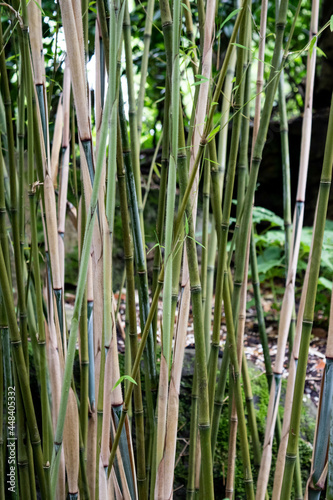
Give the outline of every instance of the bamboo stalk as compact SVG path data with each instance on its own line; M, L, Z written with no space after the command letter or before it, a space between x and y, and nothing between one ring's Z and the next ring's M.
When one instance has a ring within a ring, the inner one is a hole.
M78 498L78 487L79 465L79 418L76 400L74 392L72 388L70 388L66 413L64 429L64 449L66 466L68 489L70 499L74 500Z
M118 149L117 175L120 195L121 213L124 240L124 247L126 271L126 283L127 291L126 296L127 308L129 319L129 335L131 347L132 364L136 358L137 352L137 330L136 319L135 296L133 249L130 234L129 217L127 201L126 185L124 169L122 161L122 156ZM139 499L147 499L147 490L145 455L144 436L145 432L144 425L140 376L136 376L136 385L134 389L134 412L137 444L136 448L137 458L137 475ZM118 148L120 147L120 138L118 138Z
M297 453L300 419L300 415L306 370L306 363L312 326L315 301L315 294L317 287L319 272L321 250L324 232L325 222L332 171L333 159L333 148L329 138L333 132L333 99L332 99L323 164L321 179L318 197L318 212L315 225L313 238L316 243L313 248L313 252L309 274L309 285L305 303L300 350L300 356L297 368L295 384L295 391L293 402L290 424L294 432L289 434L284 473L281 494L287 494L291 489L291 485Z
M79 409L80 431L82 435L83 446L85 455L87 451L86 446L87 446L88 430L88 413L89 391L89 379L95 375L90 373L88 329L88 284L87 282L85 293L83 300L80 322L79 340L80 352L80 404ZM86 222L85 204L81 202L81 240L78 247L82 250L84 229ZM91 262L89 258L90 266L91 269Z
M20 316L20 334L22 338L22 344L26 365L28 362L27 328L25 294L20 245L20 236L18 215L16 166L15 157L15 151L12 116L12 106L5 57L5 50L2 50L0 55L1 87L4 100L6 119L6 123L8 147L9 176L10 190L10 204L9 214L12 227L14 252L15 268L17 284ZM0 44L3 48L2 26L0 22Z
M286 290L281 309L281 316L283 319L279 326L279 339L282 339L278 343L279 354L277 360L281 364L291 318L292 314L292 308L296 270L296 264L298 257L300 242L300 233L303 221L304 205L305 190L309 153L311 129L312 103L312 93L315 64L315 54L309 55L307 64L308 68L305 115L303 122L302 139L299 180L296 201L293 224L292 249L289 260L288 273L286 283ZM311 29L315 32L317 31L318 15L318 4L314 3L312 9ZM274 495L278 494L282 479L282 475L280 472L275 481L279 480L279 485L276 483ZM286 433L283 431L283 448L281 448L281 454L286 448ZM288 427L286 416L285 414L286 424L282 425L285 431Z
M86 280L90 249L93 233L95 216L96 212L99 189L99 184L101 177L107 137L107 127L111 105L110 101L106 100L105 110L103 117L100 142L97 159L95 177L87 220L86 226L84 243L82 253L82 261L80 267L77 294L74 309L68 346L68 351L66 360L61 400L61 410L59 414L51 467L51 483L54 491L58 470L59 457L61 449L64 421L68 395L75 352L75 348L78 331L78 320L81 309L85 286L84 285ZM109 98L109 87L108 89L108 100Z
M221 225L218 236L218 248L217 281L216 286L213 330L211 348L209 362L209 383L210 411L212 414L216 380L217 363L220 340L220 321L222 309L222 300L224 283L223 279L226 266L227 252L227 243L233 191L237 160L240 135L241 121L242 115L236 112L243 106L244 95L245 79L243 74L245 58L245 48L240 48L237 60L236 73L236 85L238 86L235 107L236 111L233 121L232 133L228 166L226 186L223 207ZM244 15L240 29L240 45L243 47L248 43L247 33L247 15ZM247 11L248 7L246 2L243 8ZM218 217L215 217L218 224Z
M133 241L135 252L134 257L136 262L139 281L139 297L141 306L140 308L142 316L142 324L146 324L149 311L149 305L146 261L143 248L137 201L136 200L136 195L133 172L131 162L130 151L124 113L122 96L120 91L119 102L120 128L123 147L123 153L125 169L128 196L132 226L133 237ZM156 372L154 348L154 344L151 330L148 341L147 348L147 358L150 376L151 386L152 390L156 392Z

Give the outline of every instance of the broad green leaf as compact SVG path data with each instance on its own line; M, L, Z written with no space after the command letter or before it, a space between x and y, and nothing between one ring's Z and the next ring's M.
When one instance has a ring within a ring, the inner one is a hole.
M283 228L284 224L283 219L275 214L271 211L262 207L254 207L253 212L253 222L255 223L259 223L263 221L267 221L271 223L272 226L278 226L282 228Z
M318 284L320 284L329 290L333 291L332 290L332 281L331 281L326 278L321 276L318 280Z

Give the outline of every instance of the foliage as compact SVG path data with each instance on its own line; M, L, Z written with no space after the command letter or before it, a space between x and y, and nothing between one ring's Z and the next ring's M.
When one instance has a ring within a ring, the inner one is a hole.
M286 271L286 264L284 254L285 235L283 219L278 216L269 210L261 207L254 207L253 216L253 221L256 228L255 238L258 255L258 270L261 283L271 286L274 281L276 286L283 295L283 282ZM326 223L321 262L321 270L318 285L318 290L316 310L321 312L321 315L328 318L330 305L330 293L332 289L333 267L333 222L327 219ZM302 283L307 265L313 233L313 228L309 227L304 227L302 231L300 253L297 268L297 282ZM300 297L301 287L297 289L297 297Z

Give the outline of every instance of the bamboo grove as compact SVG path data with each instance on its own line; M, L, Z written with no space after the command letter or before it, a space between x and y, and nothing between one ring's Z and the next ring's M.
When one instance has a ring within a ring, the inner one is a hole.
M295 283L304 213L306 184L310 150L317 37L325 30L333 30L332 19L318 27L319 0L311 1L311 24L305 28L309 34L301 52L308 55L297 196L291 201L288 133L284 73L295 54L291 52L294 30L303 3L294 4L291 17L287 0L275 1L274 51L265 51L268 0L261 0L259 25L255 23L250 0L235 1L232 11L222 13L217 1L148 0L144 5L126 0L58 0L50 14L45 1L1 1L0 46L1 93L0 98L0 351L0 499L173 499L182 370L190 310L194 328L195 356L189 423L186 499L242 498L235 489L236 453L240 458L246 499L333 499L333 435L332 394L333 324L331 315L309 481L302 484L299 455L300 419L333 164L333 103L330 109L313 232L313 240L300 299L295 305ZM273 107L278 106L281 132L286 275L279 320L277 355L271 364L261 298L252 216L259 171ZM151 42L153 30L161 32L164 54L163 121L147 183L143 182L140 163L146 108L145 100L154 47ZM249 371L243 345L249 272L264 356L269 399L264 440L260 442ZM79 264L72 320L66 317L65 234L70 229L76 236ZM152 272L148 272L145 209L157 156L161 157ZM121 221L123 262L121 285L126 287L126 328L122 323L115 295L113 258L116 218ZM214 488L214 468L220 419L228 419L228 431L222 439L229 444L224 494ZM42 19L55 13L57 21L51 79L47 79ZM140 36L141 47L139 72L133 61L133 11L144 8L145 26ZM196 236L198 193L202 192L202 243ZM94 91L90 89L87 76L88 56L94 52ZM123 335L125 347L124 376L120 368L117 333ZM228 25L228 44L221 50L218 29ZM280 401L283 371L289 372L284 403ZM63 34L65 57L58 61L57 42ZM184 82L192 79L190 105L184 93ZM221 343L222 316L227 328L226 342ZM237 198L236 221L232 226L233 198ZM37 387L31 389L30 372L36 373ZM273 442L277 447L276 465L272 467ZM288 366L284 363L287 344L290 352ZM75 359L79 359L79 374L73 372ZM268 492L268 481L274 478L273 489ZM223 351L222 364L218 365L219 350ZM284 404L283 420L277 409ZM55 75L62 80L60 93ZM92 48L91 25L95 34ZM162 317L157 313L162 302Z

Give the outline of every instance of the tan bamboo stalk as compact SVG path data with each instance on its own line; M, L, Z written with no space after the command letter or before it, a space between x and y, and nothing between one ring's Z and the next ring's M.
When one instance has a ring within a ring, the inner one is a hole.
M178 410L176 414L175 412L178 407L180 376L185 345L182 340L186 338L187 324L187 320L189 312L190 298L190 288L186 250L184 250L183 258L182 285L181 299L179 307L177 327L175 334L175 340L173 361L171 371L171 377L169 387L168 384L169 369L165 371L163 383L164 394L159 395L159 410L165 408L164 421L157 424L157 434L162 427L164 433L163 437L164 443L163 455L157 468L156 475L155 498L169 498L172 491L178 419ZM172 273L173 273L172 280L173 284L171 317L172 321L171 333L173 336L174 326L174 317L176 302L178 294L180 267L182 254L181 250L183 242L179 241L174 248L174 253ZM182 125L182 121L180 118L179 131L179 149L177 163L179 168L186 164L186 155L184 151L185 140L184 135L184 129Z
M49 323L45 323L46 337L46 343L47 349L46 349L49 371L52 396L51 416L52 416L53 431L55 432L60 404L61 392L61 385L63 369L63 356L60 361L60 354L62 354L61 341L59 337L60 345L57 341L55 327L53 317L50 313L53 313L53 303L52 308L48 308ZM65 461L64 452L62 452L61 457L59 473L59 478L57 486L57 498L64 498L65 494Z
M138 373L141 357L143 353L157 305L160 292L163 284L164 274L164 267L163 265L157 281L157 286L152 301L151 306L144 329L142 333L142 338L133 365L131 377L135 379ZM181 203L174 225L174 237L176 242L183 228L183 219L186 207L189 201L190 195L201 159L203 152L205 141L201 140L200 146L193 170L186 185L186 190ZM132 394L134 384L130 383L126 394L124 406L112 449L111 450L108 472L109 476L111 470L120 438L120 434L124 424L128 407ZM223 78L221 76L220 86L223 82ZM223 72L225 75L225 67Z
M51 161L50 159L51 167L51 176L55 189L57 186L57 181L59 166L59 157L62 140L63 116L63 101L62 94L59 98L56 116L54 130L52 147L51 154Z
M69 495L70 499L78 498L78 487L79 465L79 418L76 398L73 389L70 388L64 428L64 450L66 467L68 488Z
M297 263L303 222L305 191L309 154L312 118L312 93L314 80L315 62L316 58L314 49L311 56L309 51L307 66L308 67L304 117L303 122L301 152L298 189L297 193L293 225L293 235L286 282L286 287L281 309L278 338L277 354L274 368L273 370L274 374L271 387L269 408L267 416L267 424L261 466L258 479L257 500L263 498L266 490L270 465L272 440L276 418L276 411L274 416L274 408L279 400L280 389L276 392L283 369L284 355L293 309L294 299L294 290L296 275ZM318 20L318 12L319 2L313 2L310 35L317 32Z
M118 358L116 348L117 347L116 340L116 329L114 321L114 316L113 314L112 329L112 338L110 348L107 353L105 361L104 395L103 402L103 422L101 444L101 457L104 469L107 469L110 450L109 451L111 416L111 405L121 406L123 402L122 392L120 383L112 392L112 389L120 377Z
M157 492L158 498L164 498L168 499L172 497L175 462L175 457L177 437L179 400L180 384L186 338L187 325L188 319L188 312L187 314L179 314L178 319L175 340L174 356L172 366L169 390L166 426L165 448L163 457L158 470L157 481ZM184 313L184 306L182 307L183 300L187 308L189 308L190 292L189 280L182 286L183 290L181 297L180 311ZM159 488L164 489L162 494Z
M29 2L27 5L28 18L29 26L29 34L33 67L33 76L35 85L45 85L45 66L44 61L43 40L41 16L41 0L37 0L34 2Z
M69 165L69 155L70 151L69 142L69 125L70 103L70 72L68 64L66 64L64 73L63 92L62 101L63 99L63 119L62 142L62 163L60 185L58 207L58 235L59 257L59 262L62 287L64 291L64 266L64 240L65 226L66 208L68 183Z
M254 115L255 117L253 125L252 147L252 151L254 150L254 146L257 138L259 128L261 111L261 99L264 82L264 66L265 54L266 34L267 18L267 14L268 0L262 0L261 5L260 30L260 36L258 56L258 65L256 85L255 113ZM251 158L252 161L252 155Z

